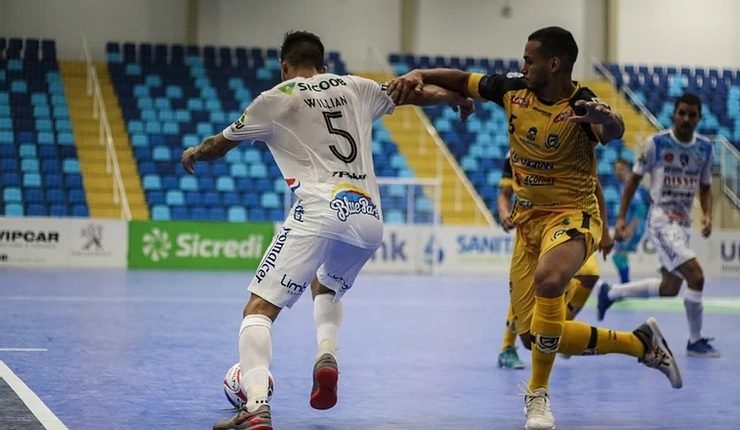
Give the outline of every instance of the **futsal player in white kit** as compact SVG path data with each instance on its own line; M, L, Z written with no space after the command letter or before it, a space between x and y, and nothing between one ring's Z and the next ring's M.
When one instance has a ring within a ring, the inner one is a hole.
M711 338L702 337L703 308L702 301L704 278L702 269L689 245L691 220L690 215L697 187L702 211L702 236L709 237L712 229L711 171L713 163L713 148L711 140L694 132L701 117L701 101L695 94L685 93L675 101L672 129L656 133L649 141L645 152L635 164L632 175L625 186L621 201L619 214L615 228L617 238L624 237L626 229L625 217L631 201L644 174L651 174L650 196L653 202L648 214L648 234L660 258L662 278L650 278L618 285L602 285L598 298L598 320L603 319L606 310L616 301L628 298L643 298L659 296L677 296L684 279L688 287L683 294L689 329L687 355L701 357L719 357L720 353L711 344Z
M383 228L382 210L372 157L372 123L381 116L393 112L395 105L386 93L385 87L371 80L351 75L341 76L325 73L323 44L316 35L306 32L288 32L281 48L282 83L263 93L253 101L237 121L217 135L208 138L196 147L187 149L182 156L182 165L193 174L195 161L218 159L242 141L265 141L287 183L297 198L286 220L267 249L249 287L251 295L245 308L239 334L241 382L249 400L234 417L215 423L214 429L272 430L268 396L268 371L271 361L271 326L283 307L291 307L307 288L313 295L318 348L314 369L314 382L310 397L311 407L318 409L331 409L337 402L338 369L336 356L338 332L342 317L342 297L352 286L359 272L381 243ZM473 110L472 101L456 93L433 86L427 86L407 104L450 103L460 111L463 121Z

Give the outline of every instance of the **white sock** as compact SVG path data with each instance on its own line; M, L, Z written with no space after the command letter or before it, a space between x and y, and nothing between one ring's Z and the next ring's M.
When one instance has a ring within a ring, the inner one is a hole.
M690 342L697 342L701 337L701 333L703 318L703 295L702 291L694 290L687 287L684 293L684 303L688 322L690 338Z
M268 403L269 376L269 368L272 356L271 333L272 320L268 317L263 315L249 315L242 320L239 335L239 351L242 389L246 390L248 402L246 406L249 412L256 410L260 405Z
M317 335L318 353L317 357L327 353L331 354L336 358L338 338L338 332L341 325L342 317L342 302L334 302L334 294L319 294L314 300L314 317L316 325Z
M616 300L633 297L640 297L644 298L651 297L656 297L660 295L659 287L661 282L660 278L649 278L622 284L618 284L611 286L608 295L611 300Z

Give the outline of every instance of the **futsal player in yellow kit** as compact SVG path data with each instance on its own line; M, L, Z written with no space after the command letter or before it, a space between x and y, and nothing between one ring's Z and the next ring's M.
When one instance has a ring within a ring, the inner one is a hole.
M623 120L587 88L572 80L572 70L579 50L571 33L559 27L547 27L530 34L524 50L524 64L520 74L486 75L453 69L434 69L414 70L392 81L388 92L395 101L401 102L412 92L420 91L425 84L434 84L472 97L495 102L504 108L508 119L512 170L516 179L513 183L516 199L510 220L517 230L510 271L511 293L515 328L525 346L531 346L532 371L525 395L526 430L547 430L556 428L548 393L549 378L558 352L569 355L589 355L619 353L635 357L645 365L660 370L675 389L682 386L679 368L654 319L650 318L631 333L593 327L579 321L566 321L566 304L563 296L569 281L601 242L602 224L596 197L596 168L595 145L620 138L624 131Z
M600 277L600 270L594 253L586 261L576 274L570 281L565 293L566 307L566 320L574 320L588 299ZM497 202L499 216L502 228L507 232L515 228L509 219L511 213L513 190L513 174L510 162L510 157L508 153L502 167L502 174L499 184L499 190ZM503 338L497 362L498 367L512 369L523 369L525 365L518 356L515 345L516 339L516 332L513 320L513 309L509 303ZM614 245L614 241L610 236L608 230L604 230L600 246L605 258ZM602 190L597 186L597 197L599 201L601 216L605 219L606 211Z

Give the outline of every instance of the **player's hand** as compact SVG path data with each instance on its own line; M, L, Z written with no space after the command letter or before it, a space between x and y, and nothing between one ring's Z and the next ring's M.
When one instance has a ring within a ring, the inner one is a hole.
M460 100L453 102L449 104L453 111L460 113L460 121L465 122L469 116L475 112L475 106L472 99L468 98L461 98Z
M196 147L191 147L183 151L181 158L181 163L186 171L190 174L195 174L195 161L196 161L195 157Z
M627 226L625 218L617 218L615 226L615 232L614 239L619 242L623 241L627 236Z
M712 231L712 221L711 216L704 215L702 218L702 236L706 238L710 236Z
M582 115L576 115L569 118L569 121L576 123L601 124L605 124L612 123L614 120L613 115L608 105L602 102L597 102L593 101L589 102L584 100L579 100L575 102L575 106L585 109L585 113Z
M516 227L510 220L509 218L504 218L501 223L501 225L505 232L509 232L515 229Z
M500 220L502 229L507 233L514 229L515 229L515 225L511 222L510 218L510 214L506 212L501 212L500 215Z
M608 229L605 229L602 235L601 241L599 245L599 249L602 253L604 260L606 260L608 255L612 250L615 244L614 240L609 233Z
M388 95L393 101L397 105L405 103L412 92L421 93L423 89L424 84L421 71L417 70L413 70L405 74L392 80L388 85L387 90Z

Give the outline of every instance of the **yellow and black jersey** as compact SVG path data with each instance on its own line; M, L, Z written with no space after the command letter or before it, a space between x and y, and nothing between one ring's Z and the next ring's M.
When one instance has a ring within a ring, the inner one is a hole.
M524 79L520 74L498 75L474 74L469 77L468 88L470 95L497 103L505 109L509 125L510 159L513 181L513 188L520 205L545 210L554 210L566 208L585 208L595 204L596 164L594 146L598 141L588 124L579 124L568 121L571 116L578 114L575 102L579 100L593 101L597 96L587 88L577 85L570 97L551 104L544 103L527 87Z
M513 187L513 173L510 162L510 155L508 152L502 165L502 174L498 185L500 189L508 187Z

